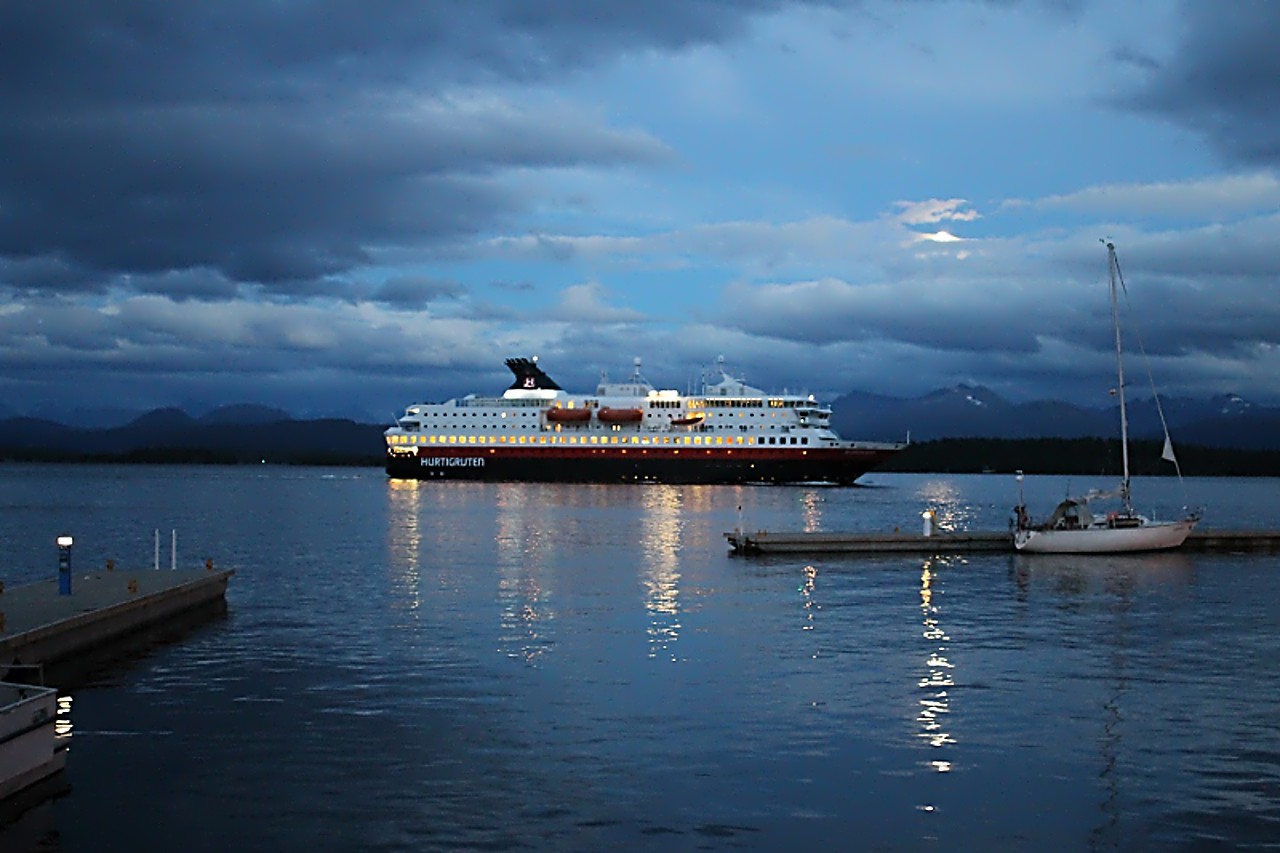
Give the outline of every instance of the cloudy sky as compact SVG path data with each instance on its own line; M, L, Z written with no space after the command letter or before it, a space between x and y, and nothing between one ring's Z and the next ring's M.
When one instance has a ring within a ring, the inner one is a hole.
M314 414L385 420L409 402L506 388L505 356L534 355L564 387L593 387L603 369L620 379L637 356L655 385L685 389L717 355L762 388L913 396L962 382L983 384L1014 400L1060 398L1104 406L1111 367L1104 236L1116 241L1138 336L1162 395L1234 393L1280 405L1280 3L1154 0L960 0L784 2L780 0L476 0L445 2L73 0L0 3L0 411L180 405L196 415L220 403L257 402Z

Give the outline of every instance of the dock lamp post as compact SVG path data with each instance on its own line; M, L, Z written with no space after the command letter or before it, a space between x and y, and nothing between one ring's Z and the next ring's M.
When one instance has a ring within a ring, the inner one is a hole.
M59 595L71 595L71 550L73 542L73 537L69 535L62 535L57 537L56 541L59 551Z

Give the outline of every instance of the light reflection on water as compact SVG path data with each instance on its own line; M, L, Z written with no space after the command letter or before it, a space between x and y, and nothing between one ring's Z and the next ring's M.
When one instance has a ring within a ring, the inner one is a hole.
M554 566L561 543L557 542L557 533L545 518L544 491L515 488L510 483L497 486L495 543L497 547L497 598L500 609L500 647L509 656L533 665L554 649L553 629L556 613L545 585L554 583Z
M76 691L71 794L55 802L56 851L119 849L786 849L1125 849L1269 845L1280 817L1280 726L1266 662L1280 657L1276 556L1187 554L1085 559L1020 555L731 558L723 538L743 512L749 527L775 530L916 529L927 504L943 523L1000 530L1007 517L1009 478L873 476L867 488L578 487L389 482L377 472L41 468L0 468L0 531L21 559L31 540L70 523L88 553L123 553L137 533L173 525L195 553L235 567L226 616ZM1232 480L1204 504L1247 518L1275 485ZM142 803L164 803L163 820L122 820ZM50 504L49 494L71 496L68 510ZM50 555L32 547L32 565Z
M973 529L978 517L977 508L967 501L956 482L945 478L930 478L921 483L917 490L917 499L923 508L932 509L935 514L934 524L940 532L955 532Z
M665 656L672 660L678 659L672 648L678 639L680 630L680 586L679 555L683 522L681 507L683 490L661 486L643 488L641 502L643 510L641 518L640 547L643 558L642 578L645 588L645 606L649 616L649 657Z
M921 709L917 719L921 726L921 737L932 747L936 749L955 744L955 738L947 730L945 722L951 709L949 688L954 687L953 672L954 666L946 656L950 640L940 623L941 606L934 601L935 587L941 583L940 574L948 562L942 558L926 559L922 568L920 595L924 629L922 635L927 642L928 651L925 663L927 675L918 683L924 694L920 701ZM945 772L951 770L951 762L943 757L935 757L928 762L936 771Z
M402 595L406 609L415 610L421 606L421 587L422 533L421 526L423 482L415 480L388 480L388 492L392 509L391 516L396 521L389 531L391 565L401 569L393 574Z

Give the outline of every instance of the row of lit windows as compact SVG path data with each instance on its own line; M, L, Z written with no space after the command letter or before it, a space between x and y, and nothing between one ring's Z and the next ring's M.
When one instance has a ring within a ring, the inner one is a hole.
M626 445L666 445L705 446L743 445L752 443L748 437L736 436L594 436L559 435L517 436L470 436L448 435L412 436L395 435L386 437L388 444L396 445L417 444L491 444ZM760 436L754 443L762 445L808 445L808 437L767 437Z
M542 429L550 429L557 433L568 431L577 435L586 432L596 432L606 429L612 432L622 432L629 428L633 430L640 429L640 424L622 425L618 424L600 425L593 425L585 423L576 424L572 423L566 424L557 423L550 426L543 426ZM448 429L469 430L479 430L486 429L530 431L531 425L525 424L514 425L502 424L475 424L477 425L452 426ZM700 432L710 432L720 430L734 430L733 425L713 424L704 424L690 425L690 429ZM779 426L771 424L753 427L744 424L737 427L739 431L747 432L753 429L778 430ZM401 429L407 433L419 433L419 424L402 424ZM424 424L422 429L429 429L434 425ZM784 425L780 428L785 431L793 427ZM411 437L408 443L416 443L417 439ZM428 443L427 438L423 437L420 443ZM499 437L498 441L506 441L505 437ZM431 443L435 443L435 437L431 436Z
M451 413L441 416L454 417L492 417L494 413L478 413ZM415 431L418 425L413 422L407 422L402 425L406 430ZM690 417L707 416L706 412L690 411L686 414ZM752 412L748 413L740 412L736 415L740 418L746 417L755 418L757 413ZM497 425L490 427L486 423L485 427L507 429L507 425ZM708 417L715 418L720 417L720 413L711 412ZM427 416L433 424L436 416ZM778 413L772 413L768 417L776 417ZM499 417L506 418L506 413L501 413ZM762 412L759 417L766 417ZM731 417L731 413L724 413Z

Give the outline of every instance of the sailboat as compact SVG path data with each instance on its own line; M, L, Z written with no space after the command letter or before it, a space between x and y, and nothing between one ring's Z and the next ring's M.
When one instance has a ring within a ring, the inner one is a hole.
M1123 468L1123 477L1117 490L1112 492L1092 492L1085 496L1063 500L1045 522L1035 524L1027 514L1021 492L1022 474L1018 473L1019 501L1014 511L1013 532L1015 548L1020 552L1074 554L1139 552L1177 548L1182 545L1198 520L1198 514L1193 512L1176 521L1157 521L1135 512L1131 504L1129 458L1129 444L1121 331L1118 304L1118 288L1123 286L1114 244L1104 240L1108 253L1108 265L1112 319L1114 328ZM1164 416L1157 397L1156 402L1165 437L1162 458L1177 464ZM1090 501L1119 498L1119 509L1097 514L1089 508Z

